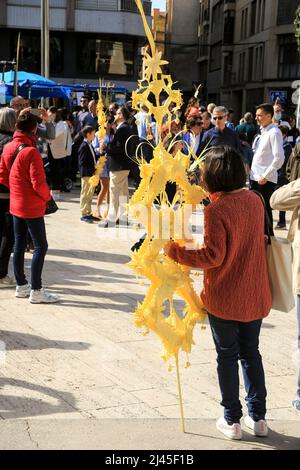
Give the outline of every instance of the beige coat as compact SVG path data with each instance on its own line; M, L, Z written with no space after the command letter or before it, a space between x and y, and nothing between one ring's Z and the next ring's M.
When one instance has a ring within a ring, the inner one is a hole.
M288 240L292 243L293 249L293 280L295 292L300 295L300 178L287 185L282 187L275 191L270 200L271 207L276 210L285 211L293 211L291 223L288 235Z

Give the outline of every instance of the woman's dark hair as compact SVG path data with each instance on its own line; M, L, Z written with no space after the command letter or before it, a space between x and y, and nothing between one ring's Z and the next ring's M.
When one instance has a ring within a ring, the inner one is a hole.
M129 121L130 117L130 113L126 107L125 106L121 106L120 110L125 120L125 121Z
M206 156L206 161L202 179L204 187L212 194L216 192L229 192L240 189L246 186L246 174L245 169L241 155L233 148L228 146L221 146L219 147L214 147L210 149Z
M107 120L109 124L113 124L114 120L115 120L115 116L113 112L108 111L105 113L106 119Z
M28 113L23 114L17 119L16 126L16 130L22 131L23 132L27 134L32 134L35 129L36 129L38 122L38 120L36 116L28 112Z
M58 114L59 112L62 121L64 121L71 120L70 116L72 113L66 108L62 108L58 109Z

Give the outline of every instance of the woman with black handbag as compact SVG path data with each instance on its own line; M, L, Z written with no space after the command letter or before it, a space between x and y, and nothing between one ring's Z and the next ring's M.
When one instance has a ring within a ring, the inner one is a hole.
M0 288L6 288L15 287L15 282L8 274L8 268L9 262L13 248L14 241L13 228L13 222L11 214L9 212L9 204L10 196L8 188L0 184ZM0 111L0 160L5 145L12 141L15 128L16 120L17 120L15 110L8 108L2 108Z
M30 302L35 304L44 303L54 303L60 301L57 296L46 291L42 287L41 277L46 253L48 248L45 226L44 217L48 202L52 198L47 184L41 155L36 148L37 139L36 134L38 122L38 118L28 112L18 118L15 133L12 142L5 146L0 163L0 183L10 189L10 212L13 216L15 240L14 251L14 270L17 283L16 292L16 298L29 298ZM34 251L31 266L31 286L27 281L24 271L24 263L27 229L33 241Z

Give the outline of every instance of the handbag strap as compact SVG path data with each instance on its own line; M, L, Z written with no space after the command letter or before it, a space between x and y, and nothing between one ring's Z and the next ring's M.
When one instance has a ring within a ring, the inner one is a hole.
M261 193L254 189L250 191L254 193L260 198L260 199L264 208L264 225L265 227L264 232L265 234L268 238L268 242L269 246L271 243L272 229L272 225L267 209L265 201Z
M14 164L17 157L22 150L27 147L31 147L27 144L21 144L14 153L12 158L10 172Z

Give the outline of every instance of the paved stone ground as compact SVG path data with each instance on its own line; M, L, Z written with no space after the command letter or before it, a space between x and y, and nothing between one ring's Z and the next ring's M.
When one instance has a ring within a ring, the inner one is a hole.
M60 295L63 302L57 305L31 305L27 300L14 298L12 290L0 290L0 340L5 343L6 353L1 355L0 374L0 449L38 448L157 449L300 449L300 417L291 407L296 385L296 321L295 312L288 314L272 312L264 323L261 339L261 348L265 365L268 394L268 417L271 433L267 439L256 439L245 430L244 442L233 443L222 438L215 429L215 421L222 413L216 374L215 351L209 330L196 329L195 338L196 344L190 359L193 367L185 370L186 357L181 357L181 370L187 433L183 435L181 431L175 368L170 374L161 358L161 344L154 335L143 337L133 324L132 319L137 302L142 300L146 291L126 265L130 258L131 239L115 238L113 229L98 233L96 225L83 224L79 220L78 191L63 196L59 213L46 218L49 248L44 271L44 284ZM137 236L133 229L123 229L132 239ZM27 254L25 266L29 267L31 255ZM241 400L245 393L241 385Z

